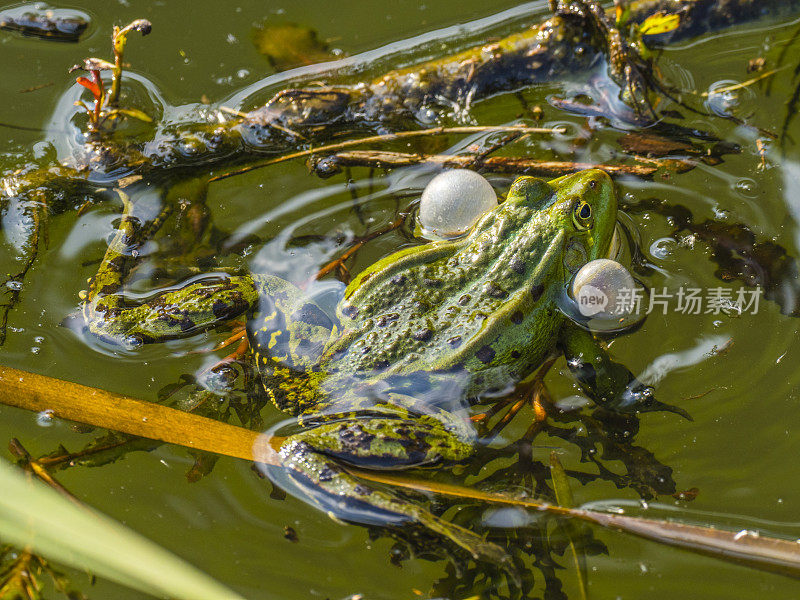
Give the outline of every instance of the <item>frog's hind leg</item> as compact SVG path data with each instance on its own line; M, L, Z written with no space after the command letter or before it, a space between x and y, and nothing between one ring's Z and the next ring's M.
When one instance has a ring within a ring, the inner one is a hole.
M265 390L279 409L298 414L313 406L320 398L319 383L324 378L319 368L319 362L326 345L336 330L336 323L315 303L307 298L307 294L292 284L278 277L269 275L253 275L253 280L260 296L255 317L249 321L247 327L250 344Z
M428 416L410 415L406 417L365 417L327 423L288 437L278 451L280 467L266 466L267 474L280 486L336 518L357 523L388 526L416 523L449 540L469 552L474 559L499 564L513 572L509 558L502 548L485 540L475 533L441 519L417 504L362 480L347 471L343 464L365 468L396 469L464 459L473 453L473 445L452 433L438 419Z
M133 204L127 194L118 189L124 208L120 224L108 247L97 273L90 281L88 291L82 295L82 311L84 323L89 332L111 343L133 344L164 341L162 340L187 337L245 313L258 302L258 291L250 275L232 276L223 273L211 274L187 282L182 286L154 294L142 303L131 303L124 294L124 281L130 263L135 256L140 242L154 228L160 226L161 220L168 212L167 208L155 221L144 227L133 214Z

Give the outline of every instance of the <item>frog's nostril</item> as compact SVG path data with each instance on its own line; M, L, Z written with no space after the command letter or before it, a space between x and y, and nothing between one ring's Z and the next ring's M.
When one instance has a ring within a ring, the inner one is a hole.
M590 180L589 185L589 186L591 189L595 189L597 185L597 182L594 180Z

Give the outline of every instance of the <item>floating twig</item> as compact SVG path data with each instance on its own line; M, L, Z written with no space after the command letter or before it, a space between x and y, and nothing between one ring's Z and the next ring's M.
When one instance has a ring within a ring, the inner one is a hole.
M515 131L521 134L542 133L564 133L564 127L548 128L528 127L516 125L512 126L477 126L439 127L421 130L403 131L349 140L292 153L222 174L209 179L209 182L217 181L275 164L322 153L335 152L339 150L359 145L389 142L409 138L440 135L503 132Z
M371 150L339 152L318 160L312 164L312 169L323 175L331 175L337 172L336 168L358 166L385 168L395 168L427 164L447 168L479 169L488 172L520 175L525 174L546 177L556 177L591 168L603 169L613 177L632 176L643 178L651 178L658 170L658 166L638 165L620 165L585 163L566 161L545 161L522 157L484 157L474 154L448 155L429 155Z
M788 69L788 65L762 73L746 81L721 88L714 89L712 92L704 92L698 95L702 97L708 97L711 95L725 93L745 88L757 82L773 75L780 71Z
M354 255L368 242L401 226L404 221L404 217L399 217L385 227L355 239L350 247L338 257L321 268L316 275L315 279L319 280L334 270L344 271L349 277L349 273L344 265L345 261ZM349 284L349 281L344 282Z
M267 125L291 136L297 138L304 140L308 140L308 138L299 133L294 131L275 122L269 121ZM224 106L220 106L220 111L226 113L239 117L243 119L247 119L248 115L240 111Z

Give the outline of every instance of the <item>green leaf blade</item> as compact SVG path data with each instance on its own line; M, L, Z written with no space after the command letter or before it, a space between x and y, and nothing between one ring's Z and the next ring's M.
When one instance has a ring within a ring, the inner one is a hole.
M80 569L85 569L105 578L160 598L172 598L184 600L245 600L240 596L168 551L110 518L91 509L77 504L36 480L27 477L7 462L0 461L0 538L19 547L29 547L36 553L55 561Z

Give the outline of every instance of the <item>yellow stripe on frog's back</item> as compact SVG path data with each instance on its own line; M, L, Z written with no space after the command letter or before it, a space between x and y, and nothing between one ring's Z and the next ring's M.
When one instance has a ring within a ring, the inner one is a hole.
M383 281L395 274L405 273L409 268L409 263L418 264L432 262L452 254L457 250L458 244L448 241L435 242L422 246L415 246L400 250L378 261L357 275L345 290L345 299L351 302L357 302L359 297L368 293L372 288L371 278L380 273L379 281Z

